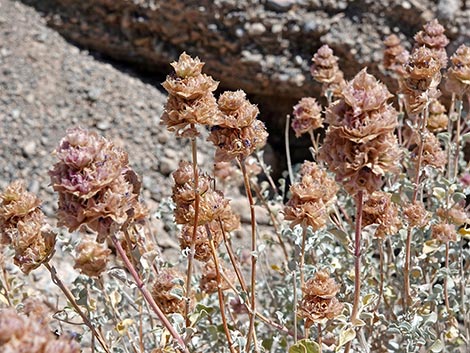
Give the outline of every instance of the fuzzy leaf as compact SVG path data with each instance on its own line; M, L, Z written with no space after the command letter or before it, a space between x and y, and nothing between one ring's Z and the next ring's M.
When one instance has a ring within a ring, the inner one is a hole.
M440 352L442 351L444 347L443 342L439 339L437 339L431 346L430 348L429 348L431 352L435 353Z
M290 347L288 353L320 353L320 349L319 345L315 342L310 340L304 339L299 341L294 345Z
M349 328L345 330L344 329L342 330L341 331L339 335L339 343L336 349L337 352L341 350L340 348L350 341L352 341L356 336L356 332L353 328Z

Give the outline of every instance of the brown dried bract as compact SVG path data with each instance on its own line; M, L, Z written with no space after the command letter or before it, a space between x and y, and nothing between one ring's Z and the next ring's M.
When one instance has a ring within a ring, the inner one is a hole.
M165 314L176 313L182 314L185 309L185 303L184 282L181 275L174 270L170 269L162 269L156 278L152 288L152 296L156 302Z
M223 239L222 228L221 230L220 223L216 220L214 220L209 223L196 228L196 234L194 242L195 251L194 258L202 262L208 262L212 257L212 253L209 239L212 238L215 249L219 246ZM180 239L180 248L183 250L191 247L193 240L193 233L194 227L187 225L182 228ZM210 238L208 233L208 232L210 232Z
M175 74L167 76L166 81L162 84L169 94L168 100L163 114L161 120L163 125L166 125L168 130L176 132L177 136L193 137L198 134L196 125L200 124L205 125L216 125L219 115L216 101L213 95L213 91L217 90L218 82L201 72L204 64L197 58L194 59L185 53L181 53L178 61L171 64L175 70Z
M426 210L422 202L417 202L411 203L406 204L403 208L403 213L405 218L409 225L409 226L413 227L424 228L428 223L430 216Z
M442 104L437 100L432 100L429 106L429 115L427 121L427 126L428 130L434 133L442 131L447 129L449 119L446 113L446 110L443 104Z
M330 278L327 271L322 270L322 271L317 272L314 278L307 281L303 290L304 295L298 307L298 312L299 316L305 319L305 326L308 327L315 323L321 323L328 319L332 319L339 315L343 308L343 304L335 297L338 292L340 287L335 283L334 279Z
M363 209L362 220L363 226L366 226L377 223L378 227L375 233L375 236L382 239L390 235L396 234L400 228L401 222L398 213L398 208L396 204L391 201L391 194L377 191L375 192L365 201Z
M383 42L386 48L383 55L383 62L385 69L389 70L395 73L399 76L402 76L404 73L404 65L407 61L409 56L409 52L402 46L399 38L394 34L393 34L385 38L384 42Z
M432 225L431 230L431 234L432 238L437 240L443 243L453 242L457 241L457 233L454 225L448 223L442 222Z
M318 103L315 98L309 97L305 97L300 100L293 108L293 119L291 125L295 133L296 137L300 137L302 135L306 133L310 133L319 128L323 127L323 120L321 114L322 108Z
M434 51L439 59L441 67L444 68L447 66L447 54L445 48L449 43L449 40L444 33L446 29L439 23L437 19L434 19L424 25L423 30L418 32L414 37L415 41L416 41L418 46L425 46L430 49Z
M106 268L107 263L109 259L109 255L111 254L111 250L96 242L92 240L88 240L84 239L76 248L77 254L75 261L74 268L79 269L83 273L88 276L93 277L99 277L100 275Z
M449 92L455 93L460 98L469 91L470 87L470 47L465 45L461 45L452 56L451 59L452 64L447 73L446 88Z

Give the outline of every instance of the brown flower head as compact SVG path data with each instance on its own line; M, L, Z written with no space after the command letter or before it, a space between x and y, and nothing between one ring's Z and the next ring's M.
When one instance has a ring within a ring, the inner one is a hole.
M422 46L413 51L408 61L405 66L406 73L404 83L407 88L411 90L423 92L431 88L436 88L441 80L441 75L440 73L441 65L434 52L426 47Z
M152 289L152 296L165 314L176 313L183 313L185 309L184 288L184 282L181 276L175 271L171 269L162 269L156 278L156 279Z
M470 88L470 47L465 45L461 45L452 56L451 59L452 64L447 73L446 88L449 92L456 93L460 98L464 94L468 92Z
M442 131L447 129L449 119L446 113L445 107L437 100L433 100L429 106L429 115L427 121L427 126L428 130L434 133Z
M302 135L306 133L310 133L319 128L324 126L323 125L321 114L321 106L317 102L315 98L305 97L300 100L297 105L294 106L293 115L293 119L291 125L295 133L296 137L300 137Z
M229 91L225 92L220 96L218 101L221 114L220 124L212 127L208 141L212 141L217 148L215 159L216 162L224 161L228 162L235 158L246 158L258 148L264 146L268 135L264 124L255 118L259 112L258 108L247 100L244 92L240 90L233 92Z
M464 205L460 204L456 204L449 209L441 208L436 209L436 213L440 219L456 226L461 226L469 222L469 218L467 213L464 208Z
M218 105L222 115L219 125L228 128L241 128L251 126L259 113L259 110L256 105L252 104L246 99L246 93L242 90L235 91L226 91L219 96Z
M217 292L218 288L217 277L215 265L213 261L210 261L205 264L202 271L202 275L200 281L200 288L202 292L209 294ZM222 271L228 278L232 283L235 278L235 273L228 271L221 265L219 271ZM223 291L230 289L229 283L221 276L219 277L221 278L220 289Z
M84 199L88 199L92 197L102 189L113 182L122 172L128 163L128 156L125 152L94 132L87 131L80 128L76 128L67 130L67 135L63 138L55 152L56 156L59 160L49 173L51 180L51 184L56 192L62 192L72 194Z
M423 141L423 151L422 155L421 160L423 167L428 165L438 169L443 169L447 162L447 157L445 152L441 147L439 139L433 134L428 131L424 131L422 135ZM417 162L419 155L419 143L414 149L411 156L413 161Z
M356 143L341 136L341 132L337 129L330 127L327 132L325 139L321 148L319 157L326 162L330 171L336 173L336 180L342 182L348 192L355 194L361 190L371 193L379 188L382 184L382 177L388 172L394 172L398 171L398 162L401 155L396 137L391 133L384 134L380 135L374 139L365 143Z
M401 226L401 222L398 216L398 206L391 201L391 194L380 192L375 192L365 201L363 209L363 219L362 217L363 226L374 224L378 225L375 236L382 239L390 235L396 234Z
M332 83L337 77L340 71L338 65L338 58L333 54L333 50L326 44L321 47L318 50L314 55L312 59L313 64L310 69L312 75L315 80L321 83Z
M240 216L234 213L230 205L228 203L219 217L222 224L223 230L226 232L231 232L240 228Z
M443 243L452 242L450 241L455 242L457 239L457 233L454 225L448 223L442 222L432 225L431 230L431 232L432 238L437 240Z
M75 259L75 263L74 268L79 269L83 273L88 276L93 277L99 277L100 275L106 268L107 263L110 255L112 251L106 248L92 240L84 240L76 247L77 255Z
M213 95L213 91L217 89L218 83L209 76L202 74L202 68L204 64L197 58L193 59L184 52L179 58L179 61L171 64L175 71L174 75L167 76L166 81L162 84L169 94L168 100L162 118L162 124L166 125L169 131L175 131L178 136L184 136L189 137L197 135L196 124L211 125L216 124L218 117L218 111L216 101Z
M80 353L80 345L75 341L60 337L56 338L50 330L48 326L48 321L31 313L27 316L18 314L14 309L0 309L0 342L0 351L6 353L26 352L29 353L50 353L54 352L69 353Z
M424 228L428 223L430 216L421 202L417 202L413 203L409 203L403 207L403 214L405 218L409 225L409 226L413 227Z
M304 288L302 290L305 295L311 296L315 296L326 299L330 299L336 296L340 289L340 286L336 283L334 279L330 277L330 273L326 270L321 270L316 272L315 276L307 281Z
M15 251L14 262L25 274L27 274L49 260L53 253L56 239L56 234L51 231L39 206L40 201L35 194L27 192L23 181L13 181L0 196L2 202L0 205L0 233L2 236L2 243L7 244L11 244Z
M446 29L439 23L437 19L434 19L427 23L423 26L423 30L418 32L414 37L415 41L416 41L418 46L425 46L430 49L434 51L439 59L442 68L445 68L447 65L447 54L445 48L449 43L449 40L444 33Z
M313 64L310 69L313 78L318 82L323 83L322 94L327 95L329 91L334 97L338 97L345 83L343 72L339 69L337 57L333 55L332 49L327 45L322 45L312 59Z
M127 153L115 146L104 138L92 132L78 128L69 130L57 149L56 154L59 160L49 173L54 190L59 193L59 204L58 213L59 225L66 226L71 232L85 225L98 233L98 241L103 242L106 236L120 229L123 225L133 223L142 219L145 215L145 209L138 201L141 185L139 178L129 166Z
M389 70L395 73L399 76L402 76L404 73L404 65L407 61L409 56L409 52L401 45L400 40L395 34L393 34L385 38L384 42L385 48L383 56L383 62L385 69Z
M194 258L202 262L207 262L212 258L212 254L210 245L209 236L208 232L209 232L216 249L222 241L223 237L222 230L220 227L220 223L216 220L214 220L207 224L197 227L196 231L195 244L195 249ZM193 226L185 225L181 232L180 239L180 248L183 250L191 247L193 236Z
M332 179L328 177L327 173L319 167L316 163L310 162L304 162L301 169L301 180L291 186L290 190L292 195L284 209L284 216L286 220L291 221L291 228L300 223L304 226L311 226L315 231L325 226L328 219L329 208L334 201L338 186Z
M343 308L343 304L338 301L336 297L335 297L339 290L339 286L335 283L334 279L330 279L328 271L318 271L314 278L307 281L303 290L304 296L299 304L298 311L300 317L304 318L306 327L310 327L313 323L321 323L328 319L332 319L339 315Z

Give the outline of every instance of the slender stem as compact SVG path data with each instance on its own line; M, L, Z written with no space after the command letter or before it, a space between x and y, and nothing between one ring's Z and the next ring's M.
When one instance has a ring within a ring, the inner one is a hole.
M282 240L281 233L279 229L278 221L276 218L274 213L265 198L261 193L259 186L254 183L251 183L251 185L255 191L256 194L259 199L263 205L264 205L268 212L275 231L276 236L281 247L286 261L286 265L289 261L289 256L284 241Z
M318 341L319 349L319 353L322 353L322 327L321 323L318 323Z
M58 276L55 267L47 262L43 263L43 264L47 269L50 273L53 283L59 287L75 310L80 316L83 320L85 325L91 330L92 334L98 341L104 350L108 353L111 353L102 335L93 325L88 317L80 308L75 299L73 295Z
M112 235L111 238L116 249L123 261L126 267L132 276L138 288L141 292L147 302L160 320L173 337L180 345L180 350L186 353L189 353L189 351L181 336L177 333L175 329L166 317L145 286L135 268L130 261L127 256L121 244L115 235Z
M360 299L361 281L361 258L362 254L361 247L362 217L363 205L363 192L362 190L358 192L356 199L356 208L355 241L355 248L354 252L355 260L355 283L354 296L353 307L351 317L351 322L354 322L356 320L359 308Z
M454 178L454 181L458 174L459 164L460 147L461 125L461 119L462 105L462 101L460 98L457 102L457 117L456 115L457 122L455 140L456 147L455 150L454 163L453 180Z
M299 338L299 337L295 332L280 324L274 322L270 319L265 316L258 311L257 310L256 315L262 322L263 322L275 328L280 332L287 334L293 338L295 334L295 337ZM220 273L223 279L227 282L229 286L234 292L236 294L240 297L240 293L235 287L228 277L222 272ZM243 304L249 313L251 312L251 309L248 302L243 302Z
M379 238L379 257L380 267L379 269L380 273L380 277L379 294L377 304L375 310L378 310L379 307L383 296L384 276L384 252L383 245L384 247L383 240Z
M256 335L255 329L256 305L256 267L258 255L257 253L256 232L256 223L255 206L252 194L248 175L246 169L245 160L240 158L239 157L238 161L240 165L242 172L244 180L245 188L249 203L250 207L251 225L251 307L252 313L250 319L249 330L247 340L247 347L249 347L250 337L252 337L254 345L255 352L258 352L257 340Z
M306 238L307 234L307 227L303 226L302 236L302 240L300 258L299 270L300 274L300 286L301 290L303 290L305 283L304 273L305 257Z
M287 115L286 119L285 134L285 144L287 163L289 179L290 179L290 184L294 184L294 176L292 166L290 151L289 133L290 121L290 115Z
M293 274L293 286L294 306L294 344L298 343L297 342L297 338L298 332L297 334L298 327L297 329L298 324L297 313L297 299L298 301L297 294L296 274L296 272L294 269Z
M420 179L421 168L424 146L424 138L423 133L427 124L428 109L427 106L421 116L420 127L419 125L420 138L418 156L418 158L415 169L415 174L414 187L412 199L412 204L416 204L419 189L419 185ZM403 270L404 274L404 287L403 310L405 311L410 301L410 279L411 253L412 234L413 228L412 226L408 226L405 253L405 261Z
M190 308L190 303L191 283L192 275L196 241L199 212L200 199L199 188L199 178L197 156L197 142L196 137L191 137L192 157L192 162L194 178L194 182L193 189L195 197L194 204L194 210L195 210L193 230L191 242L190 251L188 257L186 277L186 294L185 313L185 317L186 327L190 326L189 314ZM191 124L191 128L194 129L194 124Z
M317 160L317 157L319 149L317 142L314 136L313 131L309 131L309 134L313 149L314 149L314 155L315 153L314 159Z
M354 326L359 310L360 299L361 281L361 241L362 223L363 201L363 192L361 189L358 193L356 197L356 208L355 231L355 246L354 250L355 262L354 294L353 307L350 320ZM349 341L345 348L345 353L349 352L353 341Z
M244 279L238 264L238 262L233 252L232 245L229 237L225 231L220 219L219 217L220 226L222 231L222 232L226 249L229 256L230 261L235 272L238 280L241 286L243 291L247 293L247 288L246 283Z
M450 108L448 114L449 118L448 123L448 127L447 131L449 134L449 144L446 144L447 155L448 159L447 178L449 179L451 178L452 162L452 140L453 124L454 120L453 119L453 115L455 114L455 110L456 94L452 92L452 96Z
M449 268L449 243L448 240L445 244L445 267L447 271L447 274L444 279L444 297L445 305L448 315L450 312L450 308L448 292L448 278L449 272L448 274Z
M225 313L225 306L223 292L221 286L221 279L218 259L214 243L208 224L206 224L206 230L209 238L209 242L210 246L215 267L216 274L217 288L220 311L224 330L229 345L230 353L237 353L233 346L233 342L231 337L230 330L229 330Z

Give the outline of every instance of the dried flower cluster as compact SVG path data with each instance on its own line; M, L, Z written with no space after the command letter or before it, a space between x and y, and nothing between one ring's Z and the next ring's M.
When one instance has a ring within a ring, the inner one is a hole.
M336 179L344 184L348 192L355 194L361 190L371 193L381 187L382 179L386 172L393 172L397 170L397 162L400 158L400 152L393 132L397 125L397 111L386 102L391 96L385 85L379 82L364 69L350 82L341 90L341 99L335 102L326 111L326 122L330 124L320 151L319 158L327 163L329 169L336 174Z
M66 226L71 232L84 225L98 233L98 242L103 242L107 236L118 231L124 226L143 219L148 211L139 203L140 183L138 177L128 165L128 154L98 134L78 128L67 130L67 136L62 139L59 146L55 152L59 160L49 173L54 190L59 194L58 216L59 225Z
M404 70L403 66L407 61L409 56L409 52L402 46L399 38L394 34L392 34L385 38L384 42L385 48L383 56L383 62L385 69L389 70L395 73L399 77L404 74Z
M264 123L255 118L259 112L258 108L246 99L246 95L242 90L225 92L218 98L218 104L221 116L218 124L212 127L208 140L212 142L217 148L215 158L215 162L230 161L235 158L242 159L246 158L253 153L256 149L264 146L268 135Z
M312 65L310 69L313 78L318 82L322 83L322 94L327 96L329 93L334 97L338 97L345 83L343 72L339 69L337 56L333 55L333 50L326 44L321 47L318 50L314 55L312 59Z
M14 262L23 272L27 274L41 265L42 263L47 262L53 253L56 239L56 235L49 229L42 211L39 207L41 202L33 193L27 192L23 181L18 180L11 183L0 196L1 201L0 208L0 232L2 244L9 244L14 248L15 252Z
M396 234L402 225L399 217L398 208L396 204L391 201L391 194L378 191L369 196L364 205L362 222L363 226L374 224L379 225L374 235L377 237L383 239L390 235Z
M298 311L299 316L305 319L305 327L309 327L315 323L321 323L328 319L332 319L339 315L343 308L343 304L339 302L336 296L339 291L340 287L330 276L329 272L325 270L322 270L317 272L313 278L307 281L304 288L302 288L303 294L303 298L299 304Z
M213 93L217 89L218 83L209 76L202 73L202 68L205 64L197 58L194 59L185 53L181 53L178 62L171 63L175 71L174 75L168 76L163 86L167 91L169 95L162 118L162 124L166 125L168 130L176 132L177 136L192 137L196 136L198 133L195 125L199 124L212 126L217 123L218 113L217 103Z
M284 209L285 220L290 221L292 227L299 224L305 227L310 225L315 231L325 226L328 219L329 209L335 201L335 195L339 188L335 181L328 177L327 173L319 167L316 163L307 161L302 165L301 172L301 180L290 187L291 197Z
M184 313L185 305L184 281L182 276L178 274L175 270L169 269L163 269L156 278L152 290L152 296L156 302L165 314L176 313Z
M427 127L430 132L435 133L440 132L447 129L449 119L447 113L446 115L446 110L443 104L442 104L437 100L433 100L429 106L429 113L427 121Z
M454 225L444 222L440 222L431 226L431 232L432 238L437 240L443 243L452 242L450 241L455 242L457 239L457 233Z
M440 67L445 68L447 65L447 54L445 48L449 43L449 40L444 33L446 29L439 23L437 19L434 19L427 23L423 26L423 30L418 32L414 37L418 47L420 46L424 46L430 49L434 52L440 63Z
M18 314L14 309L0 309L0 351L4 353L16 353L20 352L35 353L79 353L81 350L78 343L64 336L57 338L50 330L48 326L48 320L43 316L44 310L31 310L27 316Z
M447 73L446 89L450 92L455 93L458 97L462 97L462 96L470 91L470 48L465 45L461 45L452 56L451 59L452 64Z
M74 268L78 269L84 274L91 277L98 277L105 270L111 251L102 245L97 243L93 240L84 239L76 248L77 254L75 259L75 263Z
M414 203L409 203L404 206L403 210L403 214L410 227L424 228L428 223L430 216L426 210L422 202L416 202Z
M177 170L172 174L175 182L173 189L172 198L176 205L175 213L175 219L177 224L181 224L194 225L195 219L195 206L194 202L196 197L194 189L197 189L200 196L199 212L198 221L198 226L208 223L217 219L222 213L228 204L228 200L225 200L222 192L211 189L211 178L207 175L198 170L198 184L196 188L194 184L194 176L193 167L191 163L185 161L181 161Z
M435 135L426 130L421 133L423 148L421 159L421 166L431 166L437 169L443 169L447 162L447 157L445 152L442 148L439 139ZM418 135L414 133L414 138L411 140L417 144L413 150L411 156L411 158L416 164L419 157L419 152Z
M203 266L202 275L200 281L200 288L202 292L209 294L217 292L219 285L217 281L217 277L216 270L214 262L210 261ZM233 283L235 276L233 272L228 271L221 266L220 271L224 272L228 280ZM230 287L229 283L223 278L220 284L220 289L223 291L228 290Z
M405 66L405 73L402 78L401 83L401 89L405 99L405 105L408 113L411 117L422 112L433 100L437 99L440 93L437 88L441 79L441 62L434 51L424 46L414 49Z
M306 133L311 133L315 130L319 128L323 127L323 120L321 114L322 108L317 102L315 98L309 97L305 97L300 100L297 105L294 106L293 113L293 119L291 125L295 133L296 137L300 137L302 135Z

